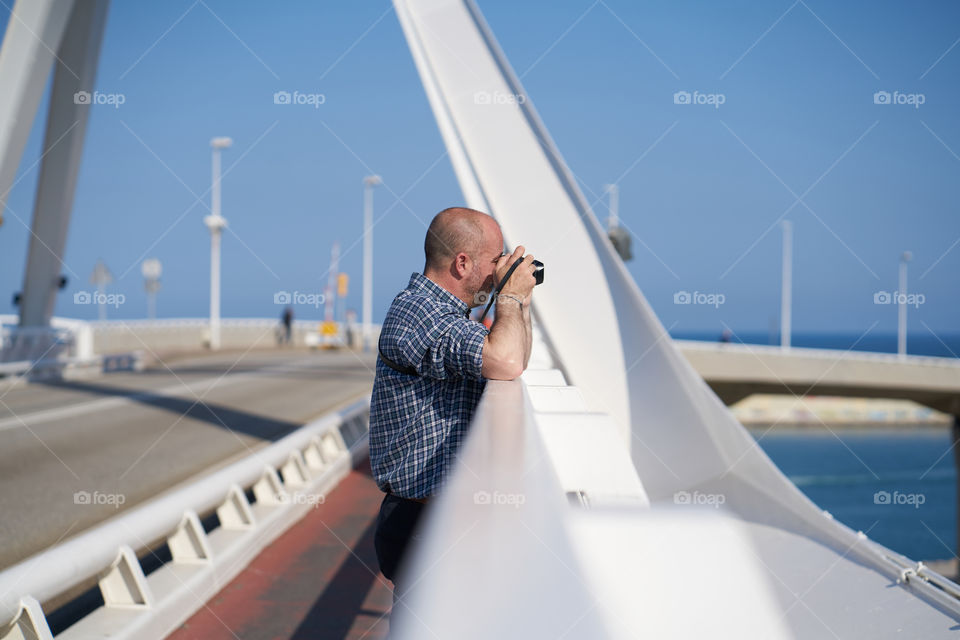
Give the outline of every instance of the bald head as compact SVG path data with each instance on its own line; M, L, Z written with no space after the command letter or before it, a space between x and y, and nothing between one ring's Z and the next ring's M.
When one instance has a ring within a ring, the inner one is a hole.
M465 253L475 259L482 248L493 239L492 235L499 236L498 224L487 214L469 208L453 207L442 211L434 217L427 231L424 247L426 260L425 271L441 272L447 270L451 261L460 253ZM502 244L502 237L498 242Z

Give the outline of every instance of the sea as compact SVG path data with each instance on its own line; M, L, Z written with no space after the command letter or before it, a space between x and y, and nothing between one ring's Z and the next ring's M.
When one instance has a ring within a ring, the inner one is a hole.
M952 559L957 553L957 475L950 428L902 426L876 429L775 428L766 432L762 429L750 429L760 446L780 469L819 507L828 511L838 520L889 548L914 560ZM792 346L892 353L896 353L897 335L889 333L793 333L791 340ZM909 354L956 358L960 351L960 333L926 333L908 334L907 349ZM779 344L779 335L763 332L738 332L732 341L753 344ZM720 332L677 332L673 338L718 341Z
M953 558L957 551L957 473L949 428L911 427L869 429L777 428L770 430L750 429L760 446L787 477L817 505L851 528L862 531L871 539L914 560L936 560Z

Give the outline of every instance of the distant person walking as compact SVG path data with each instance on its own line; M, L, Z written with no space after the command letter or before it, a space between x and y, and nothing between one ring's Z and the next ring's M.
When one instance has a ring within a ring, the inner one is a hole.
M418 521L451 472L487 379L511 380L521 375L529 362L532 340L530 305L535 280L532 256L523 257L524 247L518 246L511 256L502 254L503 240L499 226L490 215L466 208L448 208L435 216L428 229L424 247L426 261L423 274L413 273L406 288L395 297L383 322L370 411L370 458L373 477L385 495L377 519L374 544L381 572L394 583L394 609L402 602L404 585L417 579L404 574L403 558L411 539L416 538ZM496 300L496 317L490 329L469 318L469 310L485 301L484 291L490 291L514 263L522 257L524 261L513 273ZM429 550L438 556L444 550Z
M292 336L292 330L293 312L292 307L287 306L282 313L281 320L282 331L280 340L281 344L290 344Z

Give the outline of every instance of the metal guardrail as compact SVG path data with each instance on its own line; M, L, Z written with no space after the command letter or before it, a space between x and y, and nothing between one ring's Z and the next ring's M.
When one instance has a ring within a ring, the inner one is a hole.
M127 353L95 356L91 358L78 358L74 357L60 358L46 358L34 361L26 360L7 362L0 362L0 376L19 376L30 374L40 378L46 372L52 369L56 370L61 374L66 369L74 368L93 367L105 372L124 371L138 371L142 369L144 364L142 351Z
M0 313L0 376L23 376L40 377L63 374L76 369L102 368L104 372L142 368L144 359L159 352L200 350L208 346L209 321L204 318L138 319L125 320L87 321L54 317L50 327L18 327L18 316ZM274 347L280 343L281 324L276 318L228 318L221 321L221 348ZM295 320L291 332L291 345L303 347L338 346L360 347L362 343L362 327L357 324L348 326L338 322L336 334L330 337L321 335L319 320ZM379 335L379 325L373 325L373 340Z
M43 363L68 359L85 360L93 357L93 345L88 323L81 321L59 318L52 319L50 327L18 327L19 319L16 315L0 314L0 363L10 363L18 361L39 361Z
M159 350L172 349L177 350L205 348L208 340L209 322L206 318L171 318L163 319L111 320L90 323L96 352L103 353L140 349ZM281 330L279 319L269 318L226 318L221 320L221 348L271 347L278 344ZM319 341L308 339L319 334L320 320L301 320L294 320L291 330L291 343L295 346L319 346ZM336 322L337 336L341 342L346 342L350 336L355 347L359 344L362 328L359 324L347 325ZM375 335L379 330L378 325L373 327Z
M366 455L370 399L365 399L308 424L293 433L206 477L129 511L7 569L0 573L0 640L27 638L49 640L53 637L40 603L48 602L95 579L105 603L58 634L56 638L102 637L138 639L165 637L235 576L253 557L320 501L349 471L355 462ZM173 559L146 576L135 550L153 552L165 542ZM207 531L201 524L201 515L215 512L220 525Z
M899 354L840 349L829 349L792 346L786 349L779 346L744 343L725 343L714 341L687 340L675 339L674 343L682 350L692 350L718 352L748 352L760 355L779 355L787 357L809 357L836 360L840 355L845 360L858 360L868 362L882 362L960 368L960 359L951 357L931 356L909 354L901 358Z

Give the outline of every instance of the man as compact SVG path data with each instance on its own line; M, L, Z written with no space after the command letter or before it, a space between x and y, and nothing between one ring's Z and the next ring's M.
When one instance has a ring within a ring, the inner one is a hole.
M293 307L287 306L283 312L281 320L283 328L282 342L289 345L291 341L293 314Z
M396 296L383 322L370 411L370 458L373 475L380 489L386 493L377 518L375 548L382 573L394 583L394 603L400 596L396 576L409 541L430 498L438 492L451 471L487 379L511 380L520 376L529 361L532 339L529 303L535 283L533 256L523 257L524 247L518 246L511 256L502 253L503 239L499 226L490 215L466 208L448 208L436 215L428 228L424 248L426 260L423 274L413 273L406 289ZM522 257L524 262L517 267L496 299L496 318L490 329L468 318L470 308L485 303L488 293L504 276L512 265Z

